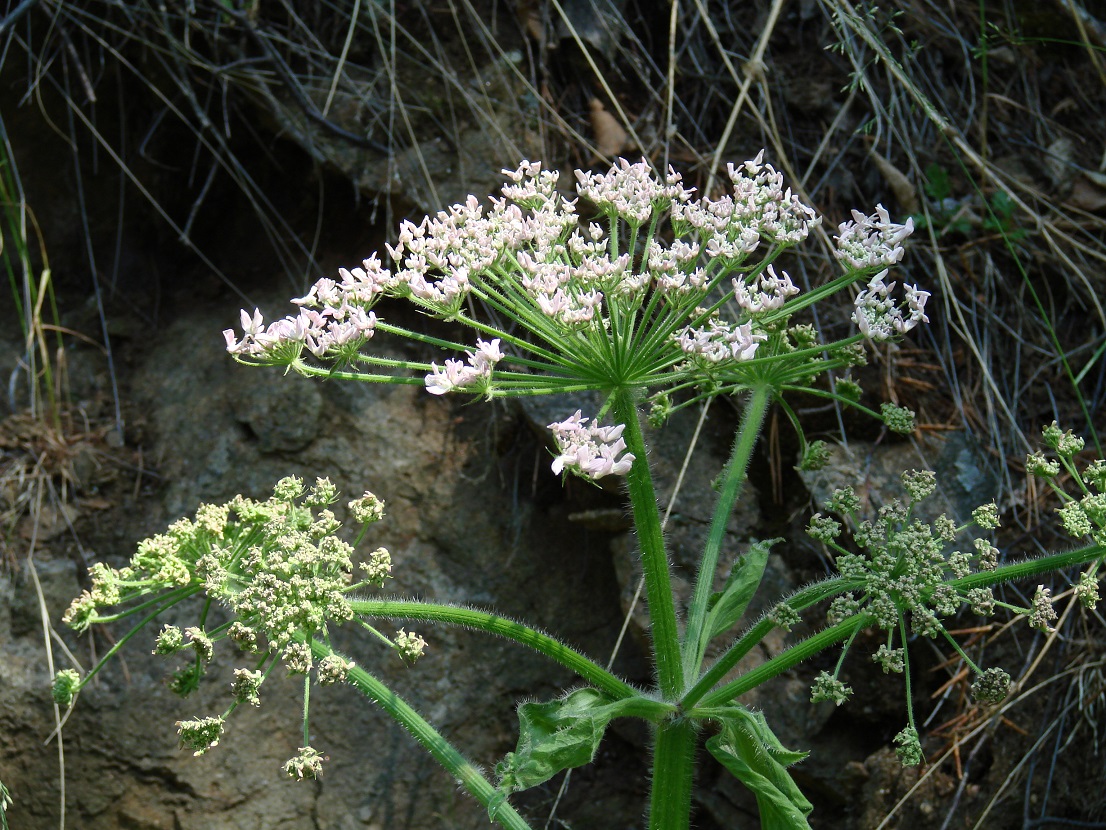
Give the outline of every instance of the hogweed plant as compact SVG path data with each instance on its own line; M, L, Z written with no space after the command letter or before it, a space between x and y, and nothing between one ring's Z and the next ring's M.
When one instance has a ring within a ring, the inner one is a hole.
M134 616L139 622L105 655L105 661L142 628L190 597L202 600L195 626L163 626L154 650L188 658L170 684L185 695L199 683L218 643L229 639L254 658L236 671L225 711L178 723L181 745L199 755L217 746L236 707L260 704L262 685L279 663L303 678L304 745L283 767L292 778L317 776L327 757L307 739L310 683L351 683L403 725L505 828L528 828L510 796L591 760L613 718L642 717L653 729L649 828L675 830L689 827L695 759L699 743L757 796L763 827L805 828L812 808L788 772L806 753L784 748L764 716L741 703L742 695L828 648L841 650L835 668L816 677L810 700L843 703L851 694L842 670L862 630L885 632L873 661L905 678L905 718L895 743L904 764L925 760L911 702L908 640L917 635L947 641L975 672L975 699L994 704L1006 696L1011 678L999 667L978 667L949 634L945 624L964 608L986 616L1003 607L1046 629L1055 616L1047 588L1039 588L1031 608L1015 608L992 593L1004 583L1086 563L1076 591L1088 605L1097 601L1097 569L1106 549L1106 462L1077 465L1080 441L1052 426L1043 437L1057 458L1031 457L1030 468L1058 488L1064 527L1086 544L1077 550L1006 564L989 536L999 523L997 507L984 504L964 526L945 515L924 523L914 509L936 486L932 472L904 472L904 499L890 501L867 519L853 490L839 488L809 524L809 533L832 551L837 573L769 603L770 612L738 629L777 540L752 542L716 593L723 538L770 404L778 405L798 430L806 468L825 463L827 447L807 440L787 398L796 391L860 408L899 434L913 431L913 412L886 403L878 413L864 408L849 368L865 363L865 343L896 340L924 321L927 292L889 279L913 225L895 225L883 207L842 224L835 239L840 275L803 295L776 261L821 221L760 157L728 170L732 191L720 198L697 197L676 172L621 161L606 174L576 172L578 200L565 198L556 173L525 161L488 207L475 199L401 228L387 268L376 255L313 286L292 316L267 324L258 311L241 313L242 333L224 332L229 353L244 364L282 367L313 378L422 385L432 395L461 394L487 399L596 391L605 402L599 412L570 412L549 426L556 449L551 470L590 479L624 476L644 575L656 678L653 688L638 689L571 647L524 624L478 609L371 596L389 578L390 556L380 548L355 568L353 547L338 538L334 486L285 478L264 503L239 496L224 506L207 505L141 545L128 568L93 567L91 589L73 602L64 620L78 630ZM490 780L375 675L332 649L329 631L342 623L359 626L402 660L414 662L428 645L421 635L394 622L462 625L518 641L575 672L585 684L555 700L519 706L519 742ZM678 611L643 429L644 411L659 426L675 411L718 396L736 397L743 406L689 605ZM796 316L811 304L856 286L853 335L829 344ZM373 309L385 297L409 301L424 314L470 334L464 343L390 323ZM402 338L445 353L440 362L420 363L374 355L371 341L380 336ZM737 675L738 662L776 628L793 630L783 652ZM384 515L381 501L368 493L348 506L362 533ZM54 698L66 705L89 680L70 670L55 678ZM1061 466L1081 491L1073 497L1058 487Z

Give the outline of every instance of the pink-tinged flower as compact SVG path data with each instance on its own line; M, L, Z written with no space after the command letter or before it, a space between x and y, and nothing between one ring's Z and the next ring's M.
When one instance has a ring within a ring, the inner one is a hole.
M500 347L500 338L495 338L489 342L478 338L477 343L477 351L468 353L471 365L480 372L487 371L489 377L491 371L498 362L505 356Z
M625 426L621 424L603 427L593 423L590 427L586 425L589 419L582 416L582 411L578 411L564 421L549 425L560 453L552 462L552 469L555 474L570 471L587 478L597 479L607 475L625 475L631 470L635 455L625 452L626 444L622 436Z
M747 322L739 325L729 324L715 318L710 320L702 327L687 327L676 333L673 338L682 351L691 356L703 358L710 363L720 363L727 360L747 361L754 358L760 343L767 340L767 334L753 331L752 324Z
M227 351L231 354L243 354L247 355L254 354L256 336L263 332L263 317L256 307L252 316L244 309L240 310L240 317L243 333L241 341L237 340L233 329L224 330L223 334L226 344Z
M476 379L476 372L471 366L467 366L459 360L453 359L447 359L442 367L438 367L436 363L431 364L431 373L426 376L425 381L426 389L430 394L441 395L456 389L463 389Z
M451 391L482 391L488 387L494 367L504 356L500 346L500 339L496 338L489 342L478 338L476 351L467 351L468 359L467 364L457 359L447 359L440 369L435 363L431 364L432 372L425 377L426 390L432 394L441 395Z
M835 256L849 267L855 269L877 268L897 264L906 253L901 243L914 231L913 219L909 218L902 225L891 222L888 211L880 204L876 208L876 213L868 217L858 211L852 211L852 220L841 224L836 239Z
M852 317L862 335L876 342L886 341L898 334L904 334L912 329L920 322L929 322L924 312L925 304L930 296L929 292L921 291L915 286L904 286L908 312L906 317L891 295L897 283L884 284L883 279L888 273L886 269L873 276L866 289L857 296Z
M629 223L640 226L649 220L652 214L654 201L665 196L665 191L653 177L651 168L645 160L632 164L620 157L607 174L598 174L577 170L576 175L578 180L577 191L583 197L591 201L604 212L616 215Z
M252 318L243 308L240 312L242 327L245 335L254 337L262 331L263 323L263 318L259 310L255 308Z

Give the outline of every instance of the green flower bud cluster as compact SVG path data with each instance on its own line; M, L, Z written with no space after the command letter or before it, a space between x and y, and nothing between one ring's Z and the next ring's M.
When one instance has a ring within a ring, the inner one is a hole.
M199 755L219 744L228 714L239 705L260 706L259 690L275 661L282 660L291 673L307 674L314 666L311 640L353 617L347 596L353 591L369 586L382 587L391 574L391 556L384 547L374 550L363 565L364 579L354 583L354 548L336 535L343 525L329 508L339 498L334 484L322 477L309 486L291 475L277 482L271 499L260 502L239 496L224 505L201 505L193 518L176 521L164 533L142 541L127 567L115 569L99 562L90 568L92 586L73 601L63 620L80 633L93 624L115 621L160 602L164 610L194 595L205 594L230 612L231 621L217 627L164 625L155 640L154 654L190 653L191 661L173 674L168 686L182 697L196 690L219 641L228 638L244 651L263 654L257 666L235 669L231 690L233 702L223 715L178 722L181 745ZM383 518L384 504L369 492L349 504L350 514L363 526ZM315 669L320 684L345 681L354 663L331 653ZM285 766L294 778L317 774L324 757L308 746ZM64 670L55 677L51 691L58 704L68 705L81 684L77 671ZM401 632L395 646L408 660L414 660L427 644L417 634Z
M1038 450L1027 457L1026 466L1029 473L1047 481L1064 503L1058 510L1062 527L1072 538L1081 539L1089 538L1098 544L1106 544L1106 460L1095 459L1080 465L1075 457L1085 448L1085 441L1070 430L1064 431L1054 422L1042 429L1043 443L1056 454L1056 460L1050 459ZM1062 469L1067 472L1079 491L1078 497L1070 495L1061 488L1058 480Z
M63 707L67 707L71 704L75 694L80 686L80 677L78 671L71 669L58 671L52 685L51 692L54 702Z
M1039 451L1028 455L1026 466L1029 473L1045 480L1064 503L1056 510L1065 533L1076 539L1091 541L1098 545L1106 545L1106 460L1098 459L1082 462L1076 458L1085 449L1085 441L1068 430L1064 432L1055 421L1041 430L1044 444L1057 456L1053 461ZM1057 618L1049 589L1039 585L1030 608L1023 610L1032 627L1047 633L1053 631L1052 624ZM1076 598L1087 610L1094 610L1100 598L1097 575L1100 562L1084 572L1073 587ZM1079 491L1074 497L1061 487L1061 468Z
M883 403L881 407L881 412L885 425L890 431L901 434L911 434L915 428L915 414L912 410L889 403Z
M805 471L816 471L825 467L828 463L831 456L831 452L830 448L826 442L822 440L816 440L806 445L799 465L799 469Z
M330 622L344 622L352 616L345 595L362 585L353 585L353 547L335 535L342 525L327 507L337 500L337 490L328 479L319 479L309 488L294 476L279 481L270 500L261 503L241 496L222 506L201 505L194 520L177 520L166 533L142 541L128 567L116 570L100 563L91 567L92 588L73 601L63 620L80 632L93 623L116 619L127 612L124 607L150 595L205 591L235 614L233 637L253 649L263 638L275 649L284 649L296 638L309 638ZM154 652L167 655L190 647L203 662L211 660L215 638L197 626L181 630L167 625L159 635ZM382 586L391 572L390 554L383 547L373 552L365 566L367 584ZM351 513L365 523L381 519L384 505L370 493L352 502ZM123 605L118 614L102 612Z
M921 745L919 735L916 728L911 726L905 728L896 735L893 740L896 746L896 751L903 766L915 766L924 762L924 756Z
M204 754L210 749L218 745L224 731L225 717L206 717L176 722L182 747L193 750L195 756L199 756Z
M945 514L926 524L913 514L916 505L933 494L937 484L934 472L905 471L901 478L906 500L892 499L879 508L875 519L859 520L861 501L851 488L836 489L822 507L843 517L843 523L816 513L807 532L833 550L837 567L843 578L856 586L834 597L827 611L827 622L834 627L860 614L868 614L874 626L887 632L886 640L871 657L886 673L909 673L908 654L904 643L895 648L895 640L907 637L908 624L915 634L947 637L979 677L971 689L976 700L994 704L1005 698L1011 677L1001 668L982 670L972 663L946 632L942 620L953 616L967 603L975 614L992 615L997 604L990 587L962 583L974 574L996 570L1000 552L987 538L974 538L970 551L952 549L957 540L972 525L982 531L991 531L999 525L998 507L992 503L973 510L971 522L961 527ZM910 724L895 737L896 751L904 765L917 765L925 759L911 713ZM850 690L834 675L822 671L812 687L812 700L831 700L840 706ZM1046 589L1035 606L1037 617L1047 626L1049 612L1055 619ZM844 526L851 528L854 547L844 547Z
M934 637L943 629L938 619L954 615L963 603L970 602L979 609L994 603L988 588L960 590L949 583L968 575L974 570L994 570L999 551L985 539L975 539L976 554L946 550L962 529L944 514L930 525L913 517L913 506L932 494L937 480L931 471L906 471L901 480L910 501L891 500L879 509L877 519L857 522L861 501L849 487L836 490L823 507L842 515L854 528L852 536L860 551L847 549L839 542L843 524L817 513L812 519L807 533L828 545L835 552L837 568L844 577L857 581L863 588L861 602L851 592L839 597L831 604L827 620L833 625L862 610L873 615L876 627L895 631L901 620L910 615L915 632ZM997 508L992 504L973 512L973 519L982 529L991 529L998 523Z
M1009 674L1001 668L988 668L971 687L972 697L979 702L989 704L996 704L1002 702L1008 693L1011 681Z
M306 777L318 778L322 771L322 762L328 759L312 747L308 746L299 748L297 755L287 761L283 766L283 771L290 777L297 779L302 779Z
M793 627L801 622L801 614L785 602L781 602L772 608L769 615L773 623L786 631L790 631Z
M812 686L811 702L815 703L819 702L830 701L839 706L845 702L852 693L852 689L827 672L823 671L818 676Z

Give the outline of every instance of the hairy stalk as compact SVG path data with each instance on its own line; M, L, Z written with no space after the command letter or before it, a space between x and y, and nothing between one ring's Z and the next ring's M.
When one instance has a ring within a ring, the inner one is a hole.
M354 666L349 672L349 680L367 696L376 702L395 720L408 730L423 747L469 792L486 808L491 804L497 793L496 788L483 775L475 765L470 762L408 704L378 679L361 668ZM503 803L498 807L495 820L507 830L533 830L509 803ZM310 646L315 657L322 658L334 653L328 646L316 640L310 640Z
M872 622L871 614L860 613L852 616L840 623L803 640L735 680L720 687L702 698L702 707L709 709L729 702L836 643L846 639Z
M1063 553L1040 557L998 567L993 571L982 571L948 582L954 588L965 590L972 588L992 586L1015 581L1088 563L1106 556L1106 546L1096 544Z
M693 677L698 674L707 645L704 629L721 547L730 515L741 492L753 451L772 397L772 388L766 385L754 388L745 405L740 426L727 467L710 528L710 532L701 560L683 644L683 671L685 677Z
M566 667L615 699L622 699L634 696L638 693L628 684L579 653L555 639L523 624L502 616L469 608L412 601L361 600L349 602L355 614L364 617L434 621L474 628L510 639L535 650Z
M771 618L764 618L742 635L702 676L681 700L681 705L686 709L692 707L717 683L776 626ZM787 600L786 604L794 610L800 611L825 599L858 587L854 581L837 578L818 583L800 591Z
M658 681L663 698L668 701L675 701L682 694L683 676L680 657L679 636L668 563L660 517L634 390L621 388L613 394L615 418L626 426L623 435L628 451L636 457L627 476L627 485L640 547Z
M693 723L685 718L661 726L657 729L654 743L649 818L649 830L686 830L690 825L690 813L694 766L694 754L697 735Z

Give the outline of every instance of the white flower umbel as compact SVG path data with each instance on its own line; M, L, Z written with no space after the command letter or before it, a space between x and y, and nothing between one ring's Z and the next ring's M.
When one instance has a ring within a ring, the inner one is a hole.
M820 220L761 155L745 163L727 166L728 188L716 198L694 193L674 170L657 171L646 162L619 161L606 172L576 172L576 194L566 193L561 175L532 160L504 172L507 182L490 204L473 197L417 222L403 221L386 257L365 259L361 267L339 270L340 279L322 278L297 302L300 313L267 325L258 311L241 313L242 336L226 331L227 348L241 363L287 366L307 376L395 383L419 382L432 394L460 393L491 398L592 391L605 395L628 389L643 399L679 389L682 407L704 396L733 394L753 386L810 387L822 372L857 364L860 336L819 346L788 318L818 298L843 289L902 257L901 241L911 226L891 223L883 207L842 226L839 254L849 271L812 297L802 298L787 273L772 264L789 248L804 240ZM856 318L864 334L879 340L900 335L924 319L925 293L909 286L900 311L881 276L863 295ZM429 327L405 328L378 317L372 309L384 297L402 301L466 334L458 341ZM365 348L384 334L442 350L432 363L401 359ZM577 195L589 204L583 220L577 211Z
M914 230L913 220L908 218L905 224L891 223L888 211L881 204L876 206L876 213L868 217L858 211L852 210L852 220L839 225L839 234L835 237L836 243L835 256L851 269L883 268L899 263L905 253L902 243Z
M852 318L864 336L876 342L886 341L910 331L920 322L928 322L924 309L930 293L909 285L904 286L906 305L906 315L891 296L897 283L884 284L884 279L889 272L885 269L876 274L856 299Z
M597 423L587 426L588 418L582 417L582 411L578 411L564 421L550 424L548 428L552 431L560 453L552 462L552 470L556 475L566 471L573 472L585 478L597 479L610 474L624 475L630 471L635 457L632 453L625 452L627 444L621 436L626 425L620 424L601 428Z
M303 307L296 317L289 316L265 326L260 311L255 309L252 315L242 309L243 338L238 341L232 328L223 331L228 353L238 356L260 358L271 357L281 359L286 355L294 360L304 347L317 358L339 356L344 351L352 354L373 335L376 324L376 314L344 301L335 307L326 306L322 312ZM293 302L306 302L310 296Z

